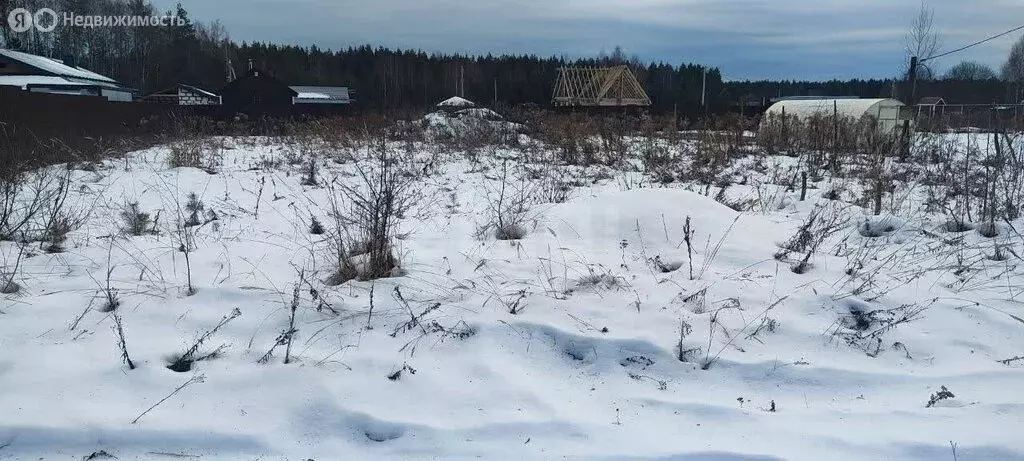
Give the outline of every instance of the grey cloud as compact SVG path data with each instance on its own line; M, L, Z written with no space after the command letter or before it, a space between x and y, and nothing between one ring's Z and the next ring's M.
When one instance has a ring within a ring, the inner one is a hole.
M194 19L202 21L220 19L236 40L275 42L336 48L365 44L462 53L532 53L543 55L591 56L619 45L644 59L702 63L720 67L725 75L735 78L786 78L790 79L891 77L899 73L904 60L903 32L919 5L918 0L476 0L372 0L350 1L308 0L181 0ZM1016 0L930 0L947 50L1017 25L1024 16L1024 3ZM973 59L998 67L1015 37L1008 37L943 60L937 67L947 67L962 59ZM175 0L153 0L161 8L171 8Z

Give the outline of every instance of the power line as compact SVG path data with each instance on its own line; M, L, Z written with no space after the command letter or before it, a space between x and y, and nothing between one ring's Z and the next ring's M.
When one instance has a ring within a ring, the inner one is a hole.
M923 62L943 57L951 54L956 53L981 44L1012 33L1024 29L1024 25L1020 26L997 35L992 36L957 49L934 56L927 57L919 60Z

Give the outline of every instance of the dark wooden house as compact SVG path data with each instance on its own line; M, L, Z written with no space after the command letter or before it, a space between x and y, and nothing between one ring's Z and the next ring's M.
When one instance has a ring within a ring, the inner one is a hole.
M231 113L283 115L292 112L293 99L300 94L282 81L259 69L250 69L245 74L229 83L219 91L224 111Z

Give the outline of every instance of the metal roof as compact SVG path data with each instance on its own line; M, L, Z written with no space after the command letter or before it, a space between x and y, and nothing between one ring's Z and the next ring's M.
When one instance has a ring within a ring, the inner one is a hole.
M50 84L69 84L68 80L61 77L53 76L23 75L0 75L0 86L16 86L25 89L27 85Z
M293 103L320 104L346 104L351 102L350 94L350 90L346 87L314 86L291 86L289 87L299 95L293 97Z
M6 49L0 49L0 55L38 69L44 72L60 76L114 84L118 83L113 79L82 68L69 66L59 60Z
M25 89L30 85L39 86L58 86L69 87L73 86L84 87L102 87L129 91L132 90L114 83L56 76L34 75L0 75L0 86L16 86Z

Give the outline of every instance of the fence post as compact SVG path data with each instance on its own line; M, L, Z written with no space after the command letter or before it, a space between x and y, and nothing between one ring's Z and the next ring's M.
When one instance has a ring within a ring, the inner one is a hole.
M805 201L806 197L807 185L807 174L804 170L801 174L801 190L800 201Z
M791 149L789 149L788 135L787 124L786 109L783 104L782 111L782 127L783 147L785 147L787 152Z
M875 180L876 184L874 194L874 215L878 216L881 214L882 206L883 190L883 186L882 182L880 178Z
M835 99L833 102L833 149L834 151L838 149L838 132L839 126L837 105L837 101Z

